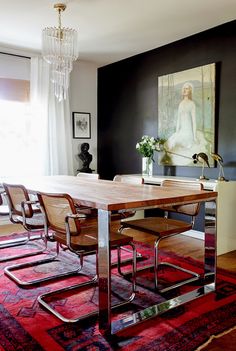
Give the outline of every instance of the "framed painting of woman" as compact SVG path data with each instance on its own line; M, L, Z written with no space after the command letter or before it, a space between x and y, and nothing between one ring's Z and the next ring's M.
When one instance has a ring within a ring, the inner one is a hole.
M193 161L192 156L201 152L208 154L215 149L215 79L216 71L215 63L210 64L162 76L158 78L158 135L166 140L164 148L164 152L159 159L159 163L166 165L193 166ZM210 166L214 166L214 160L209 159Z

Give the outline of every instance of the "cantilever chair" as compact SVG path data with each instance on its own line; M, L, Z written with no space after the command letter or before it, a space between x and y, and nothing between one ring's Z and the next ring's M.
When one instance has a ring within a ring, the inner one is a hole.
M95 173L90 173L80 172L76 175L79 177L87 179L98 179L100 178L99 174Z
M98 218L97 217L97 210L94 209L90 207L78 205L76 203L77 211L81 216L81 218L91 219L89 225L92 224L92 219ZM91 173L79 172L77 175L77 177L87 180L96 180L100 178L100 175L97 173ZM95 224L97 224L96 222L95 220Z
M119 182L131 184L142 184L144 183L144 179L142 177L138 176L130 176L116 175L113 179L114 182ZM117 220L121 220L134 216L136 212L134 211L125 211L121 210L123 211L113 211L111 216L111 220L113 221ZM81 206L77 206L78 213L88 218L94 217L93 218L97 216L97 211L94 209L87 207ZM91 180L96 179L100 179L99 174L87 173L78 173L77 176L82 178Z
M54 231L54 239L70 251L78 256L80 260L80 268L77 273L83 269L83 257L87 255L96 254L96 275L94 276L86 282L63 288L47 293L43 294L38 297L38 300L41 305L60 319L65 322L76 322L87 317L98 313L98 311L87 314L74 319L68 319L60 313L46 301L54 297L55 297L64 292L76 290L86 286L90 287L97 284L97 275L98 247L97 228L91 227L83 227L72 198L67 194L52 194L40 193L38 196L41 208L45 216L47 229ZM119 246L124 245L128 245L132 247L133 253L133 266L132 289L131 295L128 299L113 306L113 308L119 307L131 302L135 295L135 283L136 261L136 255L135 246L132 241L131 237L114 232L110 232L110 248L118 248L118 262L121 263Z
M113 179L114 182L124 183L127 184L140 185L144 184L144 178L140 176L133 176L115 175ZM135 216L136 212L137 211L132 210L126 211L121 210L119 211L113 211L111 215L111 220L113 221L120 220L121 222L121 227L123 222L125 220L126 220L131 217ZM142 258L142 254L136 251L137 259ZM123 250L130 252L130 249L126 247L122 247ZM127 259L126 261L122 261L124 262L128 261ZM120 231L120 230L122 227L118 230Z
M42 239L42 234L32 235L32 232L38 232L44 228L44 224L42 215L38 207L36 207L37 201L31 201L29 195L27 191L23 185L14 185L3 183L4 190L8 205L9 217L10 221L15 224L21 224L27 230L27 235L23 237L4 241L0 242L0 249L4 249L9 248L20 246L22 245L34 248L37 250L29 251L24 253L0 258L0 262L21 258L37 255L42 253L46 248L41 248L31 241L38 239Z
M5 203L4 205L4 201L3 198L5 194L4 190L1 191L0 189L0 216L4 216L9 215L9 209L7 205Z
M131 228L137 230L145 232L147 237L150 234L156 236L154 247L154 272L155 288L161 292L165 292L190 282L194 281L199 278L199 274L167 262L158 262L158 250L160 242L165 239L182 233L192 229L194 225L195 218L199 212L200 208L200 203L192 203L194 204L178 205L163 208L165 215L164 217L147 217L143 219L130 220L123 222L120 232L127 228ZM158 266L165 265L170 266L187 273L193 277L177 283L163 289L158 289ZM187 182L171 180L165 180L161 185L165 187L186 188L193 190L203 190L203 184L196 182ZM191 220L189 221L168 218L168 212L185 215Z
M53 236L49 232L45 232L45 219L40 209L38 200L32 202L26 189L23 185L8 184L4 183L3 185L5 190L9 207L10 219L12 223L21 224L27 231L27 236L22 239L15 239L11 241L5 241L0 244L0 248L9 248L22 245L28 248L26 253L9 256L5 258L0 258L0 261L6 261L38 255L46 255L46 258L15 264L5 267L4 273L19 285L23 287L31 286L43 282L53 280L77 273L77 269L71 269L65 272L59 272L52 275L30 280L26 278L20 278L18 274L16 273L28 268L59 261L60 244L54 240ZM48 241L55 242L56 246L56 250L53 251L48 248ZM39 238L41 241L41 248L37 243ZM40 230L39 234L32 235L32 232L36 232ZM29 247L35 249L30 251Z
M123 183L136 185L140 185L144 184L144 178L143 178L140 176L129 176L119 175L115 175L113 179L114 182L119 182ZM122 211L113 212L111 218L113 220L119 220L117 219L123 220L127 218L133 217L135 215L136 211L128 211L120 210Z

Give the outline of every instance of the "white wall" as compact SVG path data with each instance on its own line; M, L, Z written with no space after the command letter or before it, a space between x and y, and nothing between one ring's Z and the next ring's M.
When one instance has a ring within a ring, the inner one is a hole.
M73 162L74 174L79 173L76 171L82 167L82 163L78 156L80 152L80 147L83 142L88 142L90 146L89 152L93 155L93 159L90 168L97 172L97 68L98 66L93 63L78 60L74 63L70 81L70 95L71 117L71 129L72 127L72 112L87 112L91 113L91 139L72 139L73 147Z

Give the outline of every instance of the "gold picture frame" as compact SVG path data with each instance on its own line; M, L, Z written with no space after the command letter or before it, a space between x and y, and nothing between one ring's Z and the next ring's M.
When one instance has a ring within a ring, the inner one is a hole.
M166 140L163 153L161 153L158 162L163 165L184 166L193 166L193 155L202 152L208 155L215 150L215 92L216 70L216 64L212 63L207 65L201 66L186 70L158 77L158 136ZM209 157L209 162L210 166L214 166L214 160ZM195 166L201 166L198 162Z

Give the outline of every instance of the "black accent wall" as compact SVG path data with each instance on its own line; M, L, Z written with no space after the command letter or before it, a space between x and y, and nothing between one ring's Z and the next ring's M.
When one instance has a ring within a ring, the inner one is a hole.
M141 173L141 157L136 150L136 144L144 134L157 136L158 120L157 80L159 76L180 71L215 62L217 63L216 121L216 151L222 155L224 162L225 177L236 180L236 20L167 45L132 57L100 68L98 72L98 172L103 179L112 179L115 174ZM176 167L164 167L154 163L154 174L170 174L181 176L199 177L201 170L197 167L186 167L182 166ZM219 169L211 168L203 172L210 178L217 178Z

